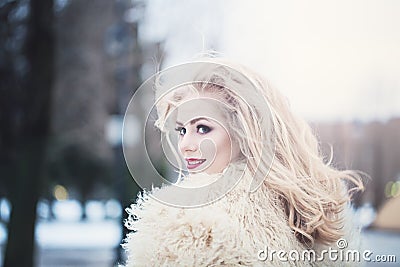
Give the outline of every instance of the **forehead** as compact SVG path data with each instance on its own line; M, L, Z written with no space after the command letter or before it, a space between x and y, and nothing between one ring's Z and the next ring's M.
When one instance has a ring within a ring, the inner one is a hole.
M177 122L181 123L185 125L191 121L198 118L207 118L217 122L223 125L226 125L226 116L225 112L226 108L224 108L225 104L221 101L215 98L211 97L191 97L193 98L188 98L181 102L179 104L176 109L177 115Z

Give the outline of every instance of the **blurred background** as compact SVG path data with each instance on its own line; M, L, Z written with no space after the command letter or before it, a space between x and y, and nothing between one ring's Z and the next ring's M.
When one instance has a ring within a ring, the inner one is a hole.
M124 209L135 200L139 189L127 170L121 149L121 132L124 111L136 89L159 68L163 68L193 59L199 52L212 51L253 68L264 76L288 98L294 111L309 121L320 140L322 151L328 156L333 145L333 164L339 169L358 169L368 174L365 192L357 195L354 201L355 222L363 228L363 247L372 250L374 254L395 255L400 263L400 15L400 2L395 0L311 1L236 1L108 0L0 0L0 263L4 266L111 266L124 262L125 256L120 247L125 231L123 227ZM139 162L143 155L135 155ZM138 140L131 140L134 147Z

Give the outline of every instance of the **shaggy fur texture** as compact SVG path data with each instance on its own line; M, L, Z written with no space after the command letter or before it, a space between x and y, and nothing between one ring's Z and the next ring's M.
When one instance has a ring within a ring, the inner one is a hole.
M279 261L276 254L272 262L270 258L265 261L259 260L257 256L259 251L264 249L289 251L296 250L300 252L308 248L297 240L288 224L288 220L278 196L271 192L264 183L256 192L248 194L251 177L245 174L238 184L221 199L211 204L198 208L177 208L160 203L152 197L164 194L176 194L174 187L167 187L140 194L136 203L127 209L129 216L125 226L132 231L127 237L123 246L128 254L127 267L136 266L297 266L348 266L355 263L331 262L327 256L323 261L313 263L301 261ZM182 186L194 187L211 182L219 177L203 174L196 174L188 177L181 182ZM323 249L330 247L337 249L336 244L325 245L315 244L312 249L318 254ZM345 240L355 242L358 238L349 236L357 232L348 228ZM208 196L192 196L209 198L224 187L214 189ZM348 248L355 248L353 243Z

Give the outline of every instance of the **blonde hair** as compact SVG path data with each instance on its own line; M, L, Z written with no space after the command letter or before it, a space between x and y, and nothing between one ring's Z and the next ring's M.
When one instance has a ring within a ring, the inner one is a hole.
M156 86L156 97L161 100L156 103L158 115L156 126L164 132L168 131L165 121L177 105L188 93L211 94L215 95L225 103L227 120L234 139L239 144L242 155L247 159L247 170L260 180L260 185L267 187L269 191L279 197L281 208L285 210L287 217L288 223L298 240L305 245L311 246L316 242L328 244L337 241L343 234L344 219L343 211L348 203L353 192L364 189L360 173L348 170L342 171L331 167L331 161L324 163L324 158L319 149L319 144L311 128L305 121L294 114L285 98L258 75L243 66L233 64L221 59L207 58L197 61L205 64L193 65L191 76L185 78L193 83L184 85L185 90L166 91L165 86L159 81Z

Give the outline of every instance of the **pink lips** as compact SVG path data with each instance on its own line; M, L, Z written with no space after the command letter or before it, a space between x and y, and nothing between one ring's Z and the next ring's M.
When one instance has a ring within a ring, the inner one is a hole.
M187 168L190 169L194 169L198 167L206 161L206 159L190 158L186 158L187 164Z

